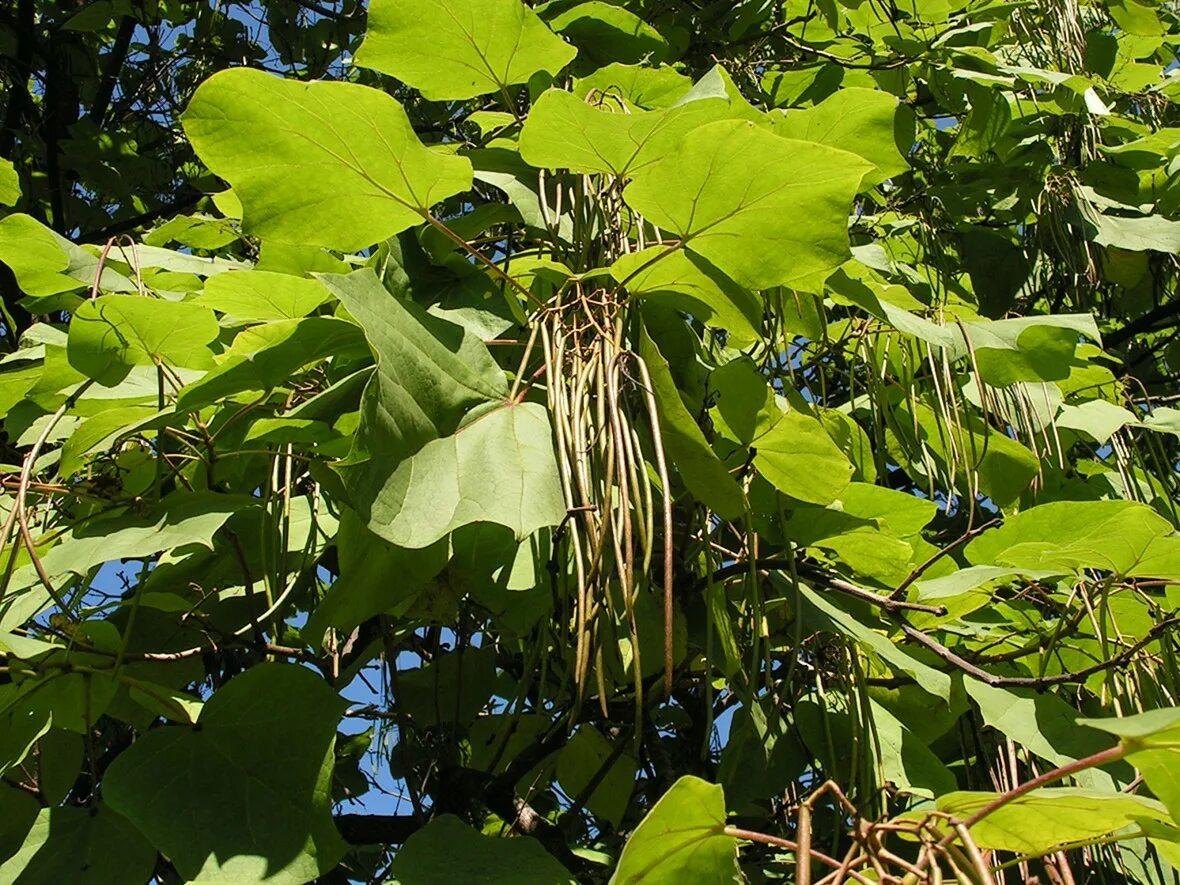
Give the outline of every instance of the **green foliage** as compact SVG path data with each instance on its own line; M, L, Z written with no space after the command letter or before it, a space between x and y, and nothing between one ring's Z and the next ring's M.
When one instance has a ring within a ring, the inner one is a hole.
M1178 882L1180 867L1180 594L1180 317L1179 14L1163 0L1031 0L656 2L652 0L233 0L229 3L20 1L0 16L6 88L0 98L0 446L0 882L172 883L933 881Z

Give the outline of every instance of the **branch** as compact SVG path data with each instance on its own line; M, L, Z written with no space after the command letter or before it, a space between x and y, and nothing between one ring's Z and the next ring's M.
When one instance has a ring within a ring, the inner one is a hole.
M1090 676L1103 671L1125 665L1141 650L1180 622L1180 616L1174 616L1159 622L1140 640L1114 657L1081 670L1051 676L1029 677L1006 677L989 673L969 662L927 634L914 627L897 614L889 613L895 622L907 636L959 670L993 687L1021 687L1041 689L1057 685L1083 682Z
M1126 751L1121 743L1111 748L1051 770L1000 795L960 823L955 832L947 834L939 843L938 848L947 848L960 834L959 829L968 830L977 823L1016 799L1041 787L1085 770L1118 761L1126 755Z
M1171 302L1159 306L1144 314L1120 329L1116 330L1105 336L1104 342L1107 347L1114 347L1142 332L1154 331L1158 322L1180 314L1180 302Z
M88 116L96 125L101 126L110 104L121 71L125 63L130 45L136 26L136 21L131 15L124 15L120 20L117 33L106 59L101 81Z
M945 547L937 551L913 570L895 589L891 594L891 599L900 599L904 597L905 591L933 565L940 560L1001 521L997 518L968 531Z
M796 569L814 581L822 582L828 588L879 607L887 612L914 611L941 616L947 613L946 607L931 606L894 599L857 586L840 578L825 573L816 567L804 562L795 562ZM711 582L721 581L740 574L746 574L749 569L749 561L739 561L717 569L712 576L698 580L697 589L703 588ZM757 569L769 571L790 570L792 562L785 558L760 558L753 563Z
M402 844L422 826L412 815L390 815L340 814L333 817L337 827L345 841L352 845L375 845Z
M104 227L80 234L77 238L77 242L104 242L111 237L137 228L170 214L192 208L206 195L197 191L176 198L173 202L159 206L146 212L117 221L112 222Z

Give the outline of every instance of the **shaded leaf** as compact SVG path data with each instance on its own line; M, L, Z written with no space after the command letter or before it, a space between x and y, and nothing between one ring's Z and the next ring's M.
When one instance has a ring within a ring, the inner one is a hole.
M346 704L309 669L294 665L265 663L255 666L216 691L205 706L197 729L173 725L151 730L115 759L104 777L104 795L110 806L125 815L171 860L184 878L194 882L263 881L277 885L300 885L332 868L345 849L332 821L329 790L336 726ZM287 727L291 721L300 723L297 731Z
M519 540L541 528L559 524L567 514L557 472L548 413L543 406L531 403L495 405L474 415L451 435L431 441L397 467L374 496L368 508L370 529L394 545L410 548L427 547L459 527L476 522L491 522L511 528Z
M0 865L0 880L18 885L59 885L66 883L81 885L120 885L143 882L151 878L156 862L156 851L127 820L107 805L100 804L93 809L62 807L41 809L22 845L11 859Z
M501 838L480 834L452 815L441 815L408 839L398 852L389 870L402 885L451 885L456 882L493 881L499 885L554 885L573 882L572 876L536 840L525 838Z

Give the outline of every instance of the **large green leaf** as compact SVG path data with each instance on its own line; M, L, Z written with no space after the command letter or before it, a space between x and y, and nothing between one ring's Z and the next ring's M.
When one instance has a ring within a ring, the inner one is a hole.
M394 545L410 548L427 547L463 525L487 521L509 527L520 540L542 527L558 525L567 514L559 481L548 414L544 407L531 403L492 404L469 417L467 422L450 435L432 441L398 466L381 486L374 489L367 508L370 528Z
M329 790L336 727L346 704L308 668L285 664L260 664L220 687L205 705L197 727L168 726L151 730L116 758L104 777L104 795L109 805L130 819L174 864L184 879L196 882L266 882L270 885L301 885L332 868L345 849L332 820Z
M1124 575L1134 570L1153 542L1171 533L1171 525L1148 506L1128 501L1063 501L1041 504L1010 518L999 528L985 533L967 546L966 555L972 563L1039 570L1057 569L1066 574L1085 567L1107 570Z
M686 133L705 123L722 119L727 115L728 103L717 98L695 101L658 111L634 111L620 106L617 100L601 99L596 106L563 90L552 89L543 94L531 110L520 137L520 151L524 159L533 166L568 169L580 172L600 172L623 177L636 174L673 150Z
M394 76L433 100L467 99L526 82L540 71L554 76L575 57L576 50L551 32L533 11L517 0L371 0L368 16L368 33L356 55L356 63Z
M1014 799L971 827L971 837L980 848L1040 855L1062 845L1094 838L1148 821L1170 822L1167 812L1159 802L1140 796L1063 787L1040 789ZM946 794L936 800L937 809L957 819L967 818L996 799L996 794L960 791Z
M0 865L0 881L14 885L123 885L146 882L152 877L156 862L156 852L144 837L121 815L106 805L100 804L94 808L60 807L42 809L20 848L11 859Z
M685 776L676 781L651 810L631 835L625 846L611 881L612 885L630 885L641 882L645 885L672 885L688 881L704 883L726 883L740 881L737 859L737 839L725 834L726 818L725 801L722 788L692 776Z
M778 420L771 429L752 442L756 451L755 464L759 472L783 493L805 502L827 504L835 500L848 485L854 470L848 459L832 440L818 420L799 411L791 411Z
M215 73L196 91L183 118L185 132L208 167L231 184L242 205L245 231L285 242L349 250L363 248L422 222L433 204L471 187L471 168L468 160L428 149L418 139L401 104L383 92L351 83L284 80L256 70L241 68Z
M441 815L407 840L397 852L390 871L402 885L451 885L463 882L492 881L499 885L556 885L576 881L536 840L525 838L498 838L477 832L452 815Z
M687 134L673 153L639 172L623 194L626 201L653 223L680 238L686 247L707 259L742 285L755 288L789 284L832 271L850 257L847 228L852 199L870 165L856 155L818 144L780 138L745 120L725 120L700 126Z
M377 372L365 391L361 424L352 455L341 471L371 529L394 545L411 548L426 547L463 524L486 521L508 526L521 538L544 526L556 524L565 516L546 411L536 405L505 402L507 387L503 374L483 345L472 333L387 292L374 275L368 271L350 275L320 277L364 328L378 362ZM476 417L471 410L486 403L489 408Z
M586 0L571 6L560 4L549 4L556 14L548 9L542 13L550 27L573 41L581 50L583 59L598 64L617 62L634 63L646 60L657 63L666 59L670 52L670 47L659 31L635 14L619 5L598 0Z
M214 360L208 345L216 339L220 330L213 311L192 302L172 303L153 298L117 294L84 301L74 314L70 325L68 351L70 363L75 369L107 386L113 386L122 381L134 366L160 364L188 368L212 368Z
M892 177L908 170L909 166L900 149L908 150L912 141L912 116L907 109L902 110L896 97L882 91L857 87L846 87L812 108L788 111L774 122L774 131L782 137L816 142L856 154L874 165L875 169L869 177L875 183ZM909 134L905 132L905 117L909 122Z
M199 303L238 320L260 321L290 319L304 317L329 298L329 294L321 282L285 274L255 270L215 275L207 281Z

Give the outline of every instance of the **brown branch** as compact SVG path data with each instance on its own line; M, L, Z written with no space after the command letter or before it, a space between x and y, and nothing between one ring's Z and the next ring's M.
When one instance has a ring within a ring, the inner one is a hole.
M962 828L968 830L977 823L1016 799L1032 791L1085 770L1118 761L1124 757L1127 751L1121 743L1106 750L1099 752L1051 770L1000 795L966 819L959 822ZM945 848L951 844L959 834L957 830L943 837L938 847Z
M344 840L351 845L383 845L404 843L407 839L421 828L422 824L411 815L397 815L341 814L333 817L337 828Z
M724 826L721 832L727 836L783 849L794 852L799 852L799 844L790 840L733 826ZM809 849L810 856L830 867L840 870L844 864L827 855L814 849ZM872 881L852 870L847 870L847 874L864 885L870 885Z
M1041 689L1057 685L1083 682L1091 675L1126 664L1141 650L1180 622L1180 616L1173 616L1158 623L1139 641L1114 657L1081 670L1050 676L1028 677L1007 677L989 673L966 660L927 634L919 630L895 614L891 614L895 622L907 636L959 670L993 687L1021 687Z
M933 606L893 599L855 585L838 577L827 574L816 567L797 560L794 564L799 572L814 581L822 582L828 588L876 606L888 612L914 611L938 616L945 615L948 610L942 606ZM712 582L722 581L734 576L748 573L749 565L748 561L739 561L715 570L711 576L698 580L697 590ZM790 559L778 557L756 559L754 564L757 569L768 571L788 570L793 566Z
M999 523L1000 519L994 519L965 533L945 547L939 550L918 566L899 584L891 594L891 598L896 599L904 598L905 591L933 565L989 528Z
M101 127L108 110L121 71L126 61L131 42L137 23L135 18L129 15L120 17L117 33L110 50L106 57L101 81L88 115L91 121Z

